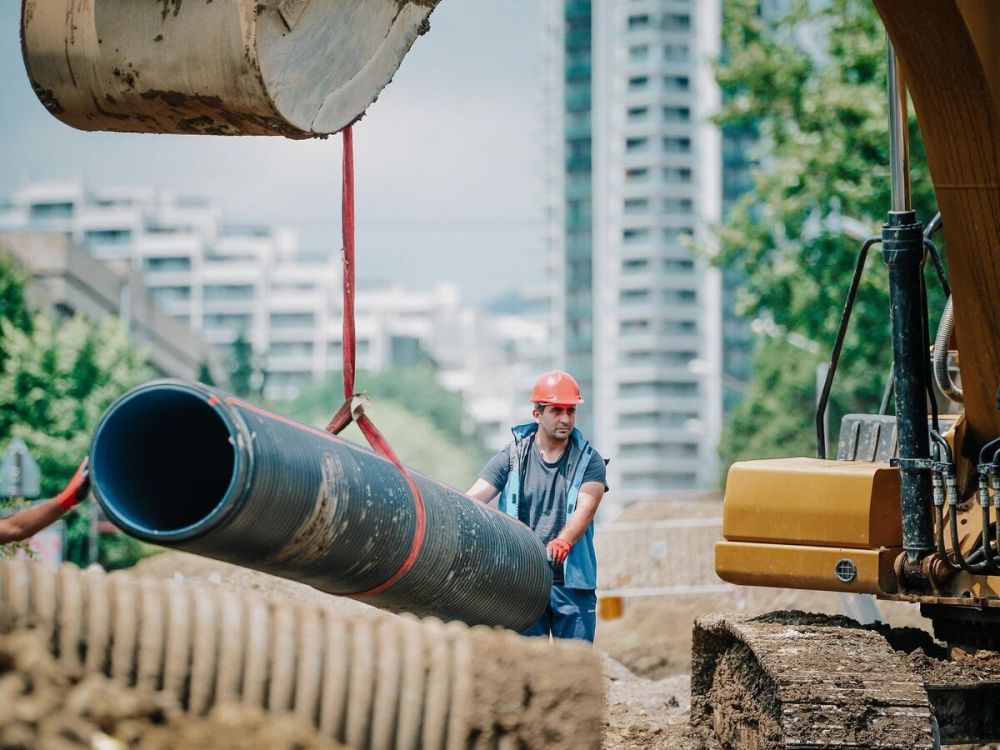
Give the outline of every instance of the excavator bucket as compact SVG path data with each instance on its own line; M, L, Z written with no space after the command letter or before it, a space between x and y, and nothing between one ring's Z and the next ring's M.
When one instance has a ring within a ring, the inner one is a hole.
M40 101L59 120L81 130L230 135L282 135L294 138L321 136L339 131L360 117L391 79L415 39L428 28L428 17L439 0L181 0L23 0L21 25L23 54L29 78Z

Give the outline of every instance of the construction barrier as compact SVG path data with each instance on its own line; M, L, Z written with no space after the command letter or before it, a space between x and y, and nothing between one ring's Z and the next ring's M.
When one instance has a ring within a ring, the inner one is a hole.
M695 594L730 591L732 587L719 579L714 570L714 551L716 542L723 537L721 517L699 517L645 522L616 522L598 525L595 534L595 545L599 562L598 571L598 595L602 598Z

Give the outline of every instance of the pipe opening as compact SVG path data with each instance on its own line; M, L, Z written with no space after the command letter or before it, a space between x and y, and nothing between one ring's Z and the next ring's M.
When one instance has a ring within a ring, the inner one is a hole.
M95 436L91 460L96 491L111 519L130 533L153 536L175 534L205 520L220 508L227 498L236 465L236 449L229 425L220 412L207 403L204 395L185 388L160 388L140 391L122 401L109 412Z

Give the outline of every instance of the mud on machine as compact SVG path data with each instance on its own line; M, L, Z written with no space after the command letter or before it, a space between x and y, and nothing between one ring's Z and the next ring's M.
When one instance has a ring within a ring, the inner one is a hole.
M936 635L860 626L850 620L779 612L752 619L715 616L700 620L695 628L692 674L692 721L726 747L782 748L863 747L910 749L1000 739L1000 658L953 660L948 655L1000 650L1000 552L996 538L1000 510L1000 326L1000 270L993 257L1000 244L1000 36L1000 5L952 0L874 0L887 30L892 206L880 234L862 246L817 416L818 457L737 462L728 473L722 540L716 547L716 570L723 579L737 584L871 594L883 599L918 603ZM878 244L888 274L893 367L879 414L844 416L835 460L827 460L823 417L867 253ZM909 88L923 137L941 214L924 227L909 206L905 90ZM931 357L924 265L929 258L948 299ZM943 224L948 237L948 276L931 237ZM961 386L952 379L961 352ZM895 417L886 414L894 391Z

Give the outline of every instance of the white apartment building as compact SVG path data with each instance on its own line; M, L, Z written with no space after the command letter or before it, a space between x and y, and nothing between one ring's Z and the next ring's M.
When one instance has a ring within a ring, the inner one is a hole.
M224 225L219 205L205 199L144 189L90 189L76 182L61 184L28 184L0 207L0 229L44 230L66 234L103 262L128 266L141 273L148 289L161 308L215 347L225 360L231 353L232 342L242 333L266 369L266 395L270 398L292 398L305 383L342 368L342 294L339 252L318 257L301 254L294 233L262 227ZM459 293L453 285L443 285L424 293L409 290L397 285L371 289L360 287L356 293L357 363L360 370L380 370L390 366L412 366L426 356L445 368L460 369L463 365Z
M590 427L592 441L611 462L609 468L610 500L616 506L662 494L665 490L715 487L719 484L717 450L722 415L722 294L720 274L690 248L709 246L708 224L719 221L721 208L721 145L718 131L707 119L719 106L719 93L708 61L719 53L721 12L719 0L631 0L622 3L591 0L548 0L551 120L558 137L552 143L552 249L563 284L559 292L567 366L594 395Z
M442 382L447 388L462 394L470 429L490 450L498 450L511 440L511 427L531 420L531 391L539 375L555 367L551 338L550 301L547 289L528 286L514 311L487 311L463 310L458 341L464 356L459 367L447 367L441 371Z

